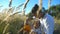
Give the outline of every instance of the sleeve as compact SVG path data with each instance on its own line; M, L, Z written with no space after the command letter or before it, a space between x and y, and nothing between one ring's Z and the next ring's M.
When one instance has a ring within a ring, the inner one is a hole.
M41 22L41 29L42 33L45 32L43 33L47 33L47 31L48 27L46 26L48 26L46 22L48 20L44 19L39 21Z
M47 20L49 27L48 26L49 30L49 34L53 34L54 28L54 18L52 16L51 18Z
M49 34L49 25L47 20L49 20L47 18L43 20L43 29L45 33L45 34Z

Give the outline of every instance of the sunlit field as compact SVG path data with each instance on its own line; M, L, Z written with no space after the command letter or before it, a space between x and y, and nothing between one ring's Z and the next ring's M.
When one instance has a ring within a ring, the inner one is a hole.
M30 0L27 0L24 3L22 3L15 7L15 6L12 5L13 2L12 2L13 0L9 0L8 7L5 8L2 8L4 6L0 5L0 34L23 34L23 30L22 31L19 30L24 26L24 24L26 22L26 20L28 17L32 17L32 14L31 11L32 9L30 10L30 8L34 8L32 6L29 6L30 4L28 5L29 1L31 2ZM48 11L48 14L49 14L54 17L54 20L55 20L55 25L54 25L55 27L54 27L54 33L53 34L60 34L60 4L52 5L51 7L50 4L48 5L48 8L45 11ZM42 6L43 4L40 4L38 3L39 7L39 9L42 8ZM25 14L26 13L26 8L27 8L27 11L30 11L29 13ZM52 10L52 13L50 14L50 11ZM39 2L42 3L42 0ZM1 2L1 0L0 1ZM50 1L51 2L51 0ZM28 9L29 8L29 10ZM33 2L34 3L34 2ZM49 3L49 2L48 2ZM32 3L31 3L32 4ZM36 3L37 4L37 3ZM34 4L35 5L35 4ZM45 6L45 5L44 5ZM28 6L29 6L29 7ZM45 8L45 7L44 8ZM19 31L20 31L20 32ZM18 33L19 32L19 33Z
M18 31L23 27L24 21L23 19L24 17L21 16L20 14L16 14L16 15L10 17L1 24L0 24L0 34L3 34L3 32L4 32L4 34L7 34L8 33L8 34L17 34ZM59 34L60 33L60 20L58 20L55 18L55 21L56 23L55 23L55 31L54 31L54 34L57 34L58 33ZM0 14L1 16L0 16L0 23L3 21L4 18L7 16L4 14L4 15ZM20 32L20 34L23 32ZM7 24L9 24L8 26ZM6 29L5 29L6 28ZM4 31L5 31L5 32Z

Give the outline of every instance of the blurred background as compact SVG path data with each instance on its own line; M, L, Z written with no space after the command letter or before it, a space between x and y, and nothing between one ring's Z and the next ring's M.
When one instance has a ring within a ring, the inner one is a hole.
M35 4L41 5L38 3L42 2L41 8L42 7L44 7L46 11L48 11L49 14L53 16L55 21L55 25L54 34L60 34L60 0L40 0L42 1L38 0L0 0L0 34L17 34L18 31L23 27L24 23L27 18L28 17L32 17L31 12L31 11ZM22 34L22 32L19 33Z

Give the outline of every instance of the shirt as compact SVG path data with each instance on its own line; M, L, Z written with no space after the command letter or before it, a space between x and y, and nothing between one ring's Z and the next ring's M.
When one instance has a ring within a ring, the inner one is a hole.
M44 34L53 34L54 28L54 18L47 13L48 14L44 14L46 15L42 18L40 20L42 30L46 33Z

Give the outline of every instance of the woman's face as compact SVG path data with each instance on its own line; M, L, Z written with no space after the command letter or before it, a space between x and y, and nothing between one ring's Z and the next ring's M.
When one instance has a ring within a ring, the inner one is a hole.
M39 15L39 19L43 17L43 13L40 13Z

